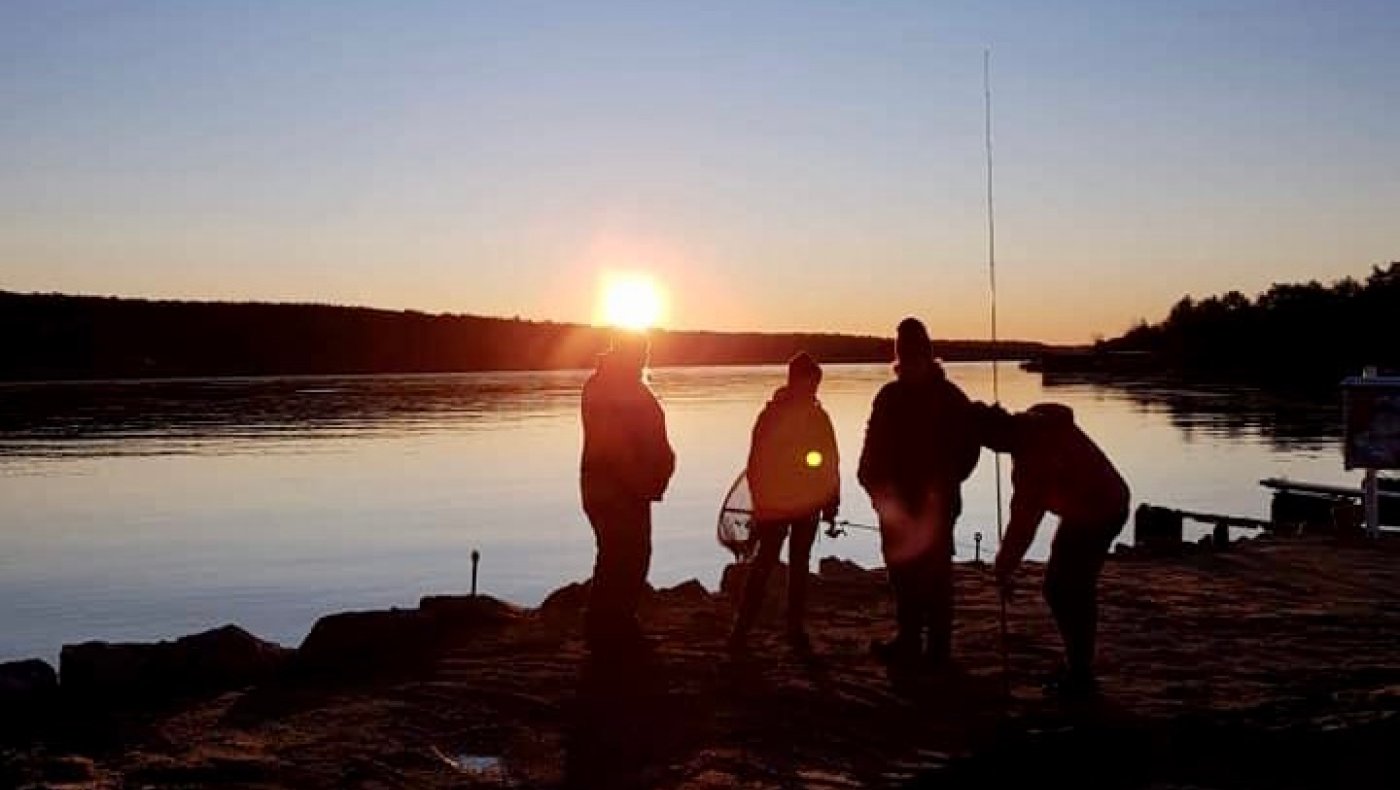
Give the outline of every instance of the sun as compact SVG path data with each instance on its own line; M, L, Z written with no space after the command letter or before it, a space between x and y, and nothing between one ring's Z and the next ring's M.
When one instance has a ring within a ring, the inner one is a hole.
M637 331L645 330L655 326L662 316L664 305L662 292L655 282L647 277L639 275L625 275L612 278L604 284L600 316L603 322L611 326Z

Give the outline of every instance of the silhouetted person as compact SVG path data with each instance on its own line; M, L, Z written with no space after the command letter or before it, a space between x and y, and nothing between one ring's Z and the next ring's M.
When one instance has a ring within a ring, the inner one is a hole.
M839 455L831 420L816 397L823 371L807 353L799 353L788 362L788 383L777 390L761 412L753 428L747 467L747 476L754 507L754 536L758 547L748 573L730 640L730 650L742 651L747 636L760 611L769 577L777 564L784 541L790 538L788 558L787 640L801 652L811 648L804 621L811 550L817 534L819 519L834 520L839 506Z
M586 635L592 647L621 647L639 643L642 634L635 613L646 583L651 553L651 503L662 498L674 470L675 456L668 441L663 410L645 380L649 344L643 335L618 331L608 352L599 357L597 369L584 386L582 400L583 446L581 466L582 503L596 536L597 553L586 620Z
M908 317L899 324L896 341L896 380L885 385L874 400L857 475L879 515L883 552L896 601L897 635L890 641L872 644L873 653L889 664L906 664L918 657L922 649L929 664L942 665L950 659L953 611L952 556L954 524L961 511L960 486L974 468L980 455L975 407L961 390L948 379L932 352L932 343L922 322Z
M1097 620L1097 581L1112 544L1126 522L1130 501L1129 487L1099 447L1075 424L1071 408L1048 402L1014 415L993 407L986 420L984 440L989 449L1010 454L1013 461L1010 520L995 562L995 574L1005 593L1009 594L1013 576L1047 511L1060 517L1044 581L1044 596L1051 609L1064 642L1066 666L1052 683L1058 690L1072 694L1091 692L1095 686L1093 668Z

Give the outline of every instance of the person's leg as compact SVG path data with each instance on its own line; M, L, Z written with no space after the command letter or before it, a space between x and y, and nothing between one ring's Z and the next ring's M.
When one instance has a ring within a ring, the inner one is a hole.
M897 493L892 491L872 491L872 502L879 517L882 553L894 599L897 631L893 639L871 643L872 652L885 663L905 663L916 658L922 645L922 634L925 623L925 595L919 580L927 577L920 565L927 550L924 537L920 535L915 515Z
M816 537L818 528L818 519L814 516L791 523L792 534L789 549L787 625L787 631L790 638L805 638L805 616L811 553Z
M758 544L755 555L749 566L731 636L731 646L740 647L761 611L768 581L779 559L786 532L786 526L779 523L759 523L754 528Z
M950 517L940 517L934 527L935 539L926 561L925 580L927 601L926 614L928 631L926 657L931 663L944 664L951 660L952 638L954 614L954 596L952 556L951 550L953 525Z
M924 592L919 587L920 580L926 576L913 560L896 565L889 565L887 571L895 599L896 634L892 639L872 642L871 651L879 660L892 665L906 665L917 660L922 644L922 635L925 618Z
M1097 623L1097 582L1112 538L1102 525L1062 522L1058 528L1045 576L1044 594L1064 643L1066 682L1075 687L1092 685Z
M585 500L585 510L595 535L596 548L595 561L585 618L586 637L592 642L606 638L615 629L618 618L619 604L620 559L623 553L617 515L608 503Z
M647 583L651 556L651 503L646 500L633 500L626 503L619 536L620 540L618 609L620 626L624 629L624 636L640 636L640 628L637 618L637 611Z

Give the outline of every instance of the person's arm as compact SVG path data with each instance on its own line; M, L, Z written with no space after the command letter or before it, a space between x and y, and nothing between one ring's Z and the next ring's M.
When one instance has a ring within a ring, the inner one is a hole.
M891 435L892 426L889 411L889 400L888 389L882 389L875 399L867 425L858 467L857 477L860 484L868 492L889 482L891 477L888 465L889 448L892 442Z
M765 406L756 419L752 429L746 471L751 498L758 498L768 491L767 484L768 460L767 435L769 431L770 407ZM758 507L758 501L753 504Z
M833 426L828 415L823 408L817 407L820 418L820 448L823 458L823 471L829 494L821 516L828 521L834 521L839 511L841 496L840 491L839 452Z
M1010 506L1010 519L995 560L995 572L998 580L1007 583L1019 567L1031 543L1046 512L1042 493L1025 479L1017 480L1013 473L1014 490Z
M663 494L675 472L676 464L676 456L673 448L669 442L669 438L664 411L658 403L657 407L658 419L658 456L662 482L658 498Z
M958 483L966 480L976 468L981 456L982 426L985 420L986 405L979 402L973 402L950 380L944 383L945 396L942 403L942 435L946 444L941 457L948 465L943 478Z
M639 446L637 475L639 479L638 494L658 502L665 493L675 469L675 454L668 440L664 411L653 395L648 391L647 396L650 401L627 418L636 421L640 432L636 437Z

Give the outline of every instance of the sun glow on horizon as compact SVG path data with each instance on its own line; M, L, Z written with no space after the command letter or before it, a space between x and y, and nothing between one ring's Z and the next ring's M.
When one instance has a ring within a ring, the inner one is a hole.
M628 274L606 278L603 284L598 319L609 326L638 331L652 328L662 319L665 305L662 290L651 278L644 275Z

